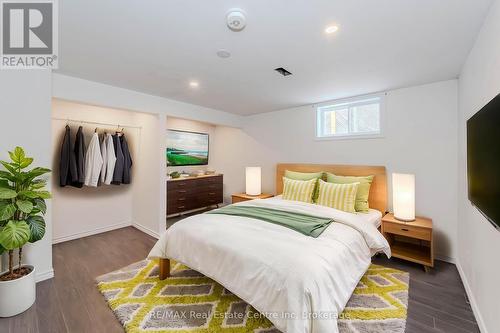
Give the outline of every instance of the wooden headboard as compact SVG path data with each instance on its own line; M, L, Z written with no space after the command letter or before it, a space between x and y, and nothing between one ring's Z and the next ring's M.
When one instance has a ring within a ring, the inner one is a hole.
M285 173L285 170L300 172L307 172L311 173L316 172L329 172L337 175L350 176L365 176L374 175L374 179L370 188L369 203L370 208L377 209L383 214L385 214L387 207L387 187L386 168L383 166L368 166L346 165L313 164L277 164L276 173L276 191L277 195L282 193L283 189L283 177Z

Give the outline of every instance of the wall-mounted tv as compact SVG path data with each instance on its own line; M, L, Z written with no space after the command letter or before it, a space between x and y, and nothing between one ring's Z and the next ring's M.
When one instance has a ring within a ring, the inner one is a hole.
M498 229L500 229L500 93L491 101L467 121L467 163L468 185L468 197L472 204Z
M166 150L167 166L183 166L204 165L208 165L209 151L209 135L205 133L201 133L175 130L167 130L167 146Z

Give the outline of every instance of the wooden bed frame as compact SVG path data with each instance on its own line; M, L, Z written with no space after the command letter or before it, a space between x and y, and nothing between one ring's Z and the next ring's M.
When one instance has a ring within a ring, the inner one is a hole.
M311 173L318 172L329 172L337 175L350 176L366 176L373 175L374 178L370 188L369 203L370 208L377 209L384 215L387 208L387 183L386 168L383 166L368 166L346 165L314 164L277 164L276 173L276 195L281 194L283 190L283 177L286 170L300 172L307 172ZM165 258L159 258L159 279L163 280L170 276L170 260Z

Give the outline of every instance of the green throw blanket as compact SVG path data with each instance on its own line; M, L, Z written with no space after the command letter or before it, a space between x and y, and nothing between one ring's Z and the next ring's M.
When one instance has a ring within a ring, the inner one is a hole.
M317 238L334 220L330 218L325 218L299 213L273 209L269 208L250 206L231 205L207 212L206 214L217 214L239 216L253 218L286 227L311 237Z

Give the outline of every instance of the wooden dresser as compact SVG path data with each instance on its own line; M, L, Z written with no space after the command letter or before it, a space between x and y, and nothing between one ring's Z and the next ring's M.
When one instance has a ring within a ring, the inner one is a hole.
M223 174L218 174L216 175L210 175L195 177L173 179L167 180L167 215L178 214L187 211L211 206L221 204L223 201Z

